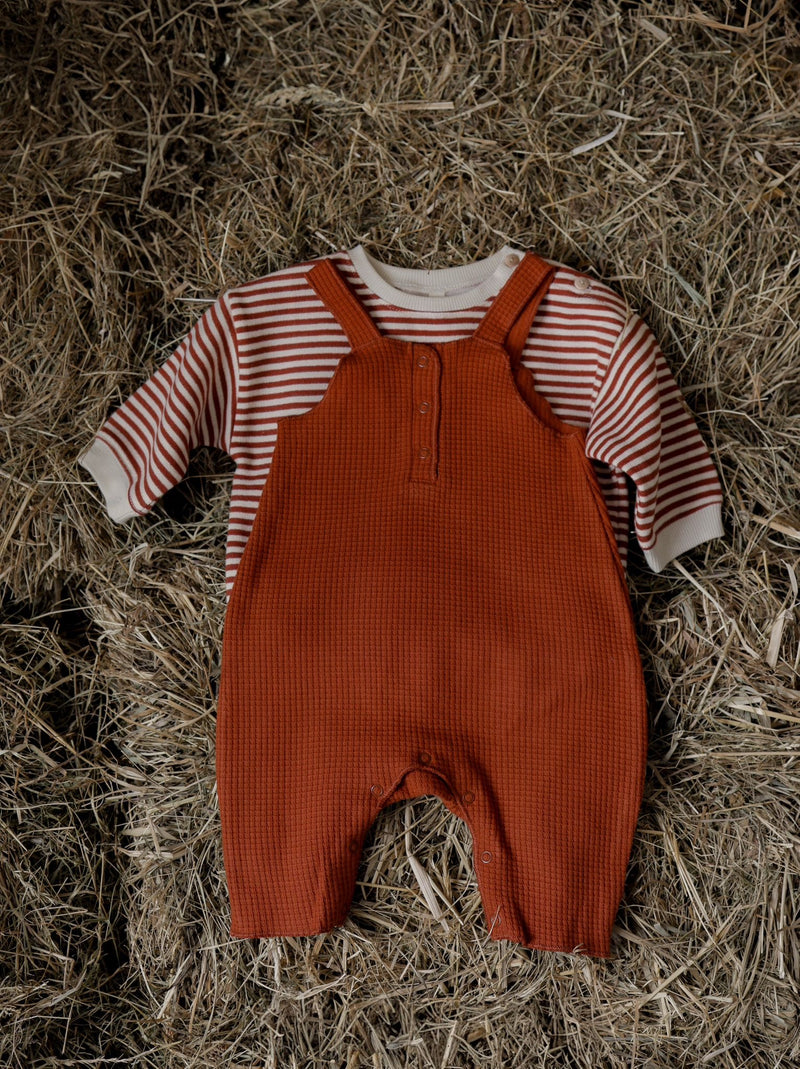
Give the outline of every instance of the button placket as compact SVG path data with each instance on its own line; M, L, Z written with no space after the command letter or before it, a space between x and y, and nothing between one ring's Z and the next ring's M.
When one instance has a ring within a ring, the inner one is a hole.
M413 345L412 378L411 446L412 450L411 481L433 482L437 479L438 456L438 426L440 402L440 380L441 362L438 354L433 347L422 345Z

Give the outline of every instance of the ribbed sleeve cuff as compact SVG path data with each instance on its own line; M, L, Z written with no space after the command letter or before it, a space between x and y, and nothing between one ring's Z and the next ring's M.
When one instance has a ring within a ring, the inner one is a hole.
M101 490L109 516L115 523L121 523L129 520L140 514L131 508L128 494L130 483L121 465L109 446L102 440L96 438L89 448L78 458L77 463L89 472Z
M721 511L721 504L712 504L687 517L674 522L661 530L653 548L642 552L648 564L654 572L658 573L677 556L708 540L718 537L724 536Z

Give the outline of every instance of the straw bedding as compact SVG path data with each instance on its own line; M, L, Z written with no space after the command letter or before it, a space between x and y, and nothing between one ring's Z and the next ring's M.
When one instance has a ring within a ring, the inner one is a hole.
M0 1064L27 1069L55 1066L228 1067L769 1067L800 1063L798 556L800 541L800 322L798 224L800 32L796 7L778 2L621 3L342 2L7 2L2 5L2 229L3 353L0 383L3 690L0 801ZM621 291L654 328L718 467L725 492L725 537L698 547L655 575L634 549L628 574L652 707L647 787L610 961L596 961L487 941L465 826L432 796L383 811L368 837L348 923L323 937L247 941L229 940L214 774L215 697L224 609L223 549L232 461L208 448L194 452L186 479L144 516L123 527L107 520L97 488L74 461L106 416L166 358L203 309L225 289L310 256L363 242L380 258L405 266L445 266L489 255L506 240L591 272Z

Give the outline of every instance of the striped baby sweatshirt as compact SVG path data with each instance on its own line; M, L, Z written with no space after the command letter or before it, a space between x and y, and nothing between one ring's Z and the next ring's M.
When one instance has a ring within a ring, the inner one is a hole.
M226 548L226 591L229 596L271 464L279 420L306 412L321 401L339 362L350 348L344 332L306 281L311 260L288 266L227 290L204 311L165 362L103 424L78 461L98 483L111 519L121 523L149 512L158 499L185 476L192 449L205 445L220 448L235 460ZM623 564L627 564L630 536L635 537L648 565L658 573L674 558L705 541L723 535L721 484L708 450L649 325L611 287L562 263L547 260L557 271L522 351L522 362L533 373L537 391L546 398L559 418L585 431L585 446L601 487ZM443 343L471 335L511 273L523 250L507 244L488 257L462 265L436 269L404 268L381 262L360 245L329 254L383 335L411 342Z

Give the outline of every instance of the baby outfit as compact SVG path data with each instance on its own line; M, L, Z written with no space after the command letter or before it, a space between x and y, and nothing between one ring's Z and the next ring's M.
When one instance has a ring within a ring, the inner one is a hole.
M720 483L706 447L650 330L609 288L556 262L508 246L465 267L426 271L381 265L360 246L288 268L227 292L206 311L165 365L108 419L79 461L98 481L112 517L121 522L144 512L186 472L189 451L199 443L221 447L236 460L227 549L226 603L217 725L217 779L233 937L312 935L344 923L352 900L364 838L381 808L401 800L432 794L467 822L489 937L538 948L607 958L642 796L647 745L647 698L625 571L629 522L653 571L706 539L722 535Z

